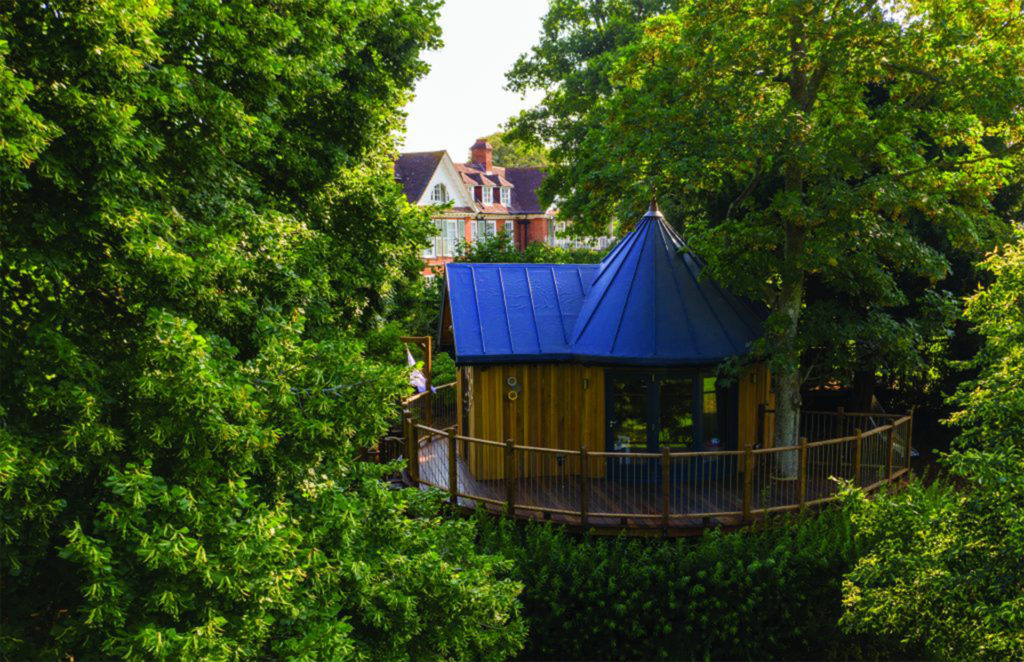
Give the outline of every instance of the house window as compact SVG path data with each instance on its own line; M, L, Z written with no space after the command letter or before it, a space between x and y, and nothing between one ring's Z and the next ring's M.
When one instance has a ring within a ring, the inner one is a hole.
M447 257L455 256L457 250L460 244L465 238L465 224L463 220L459 219L445 219L443 222L443 233L441 247L441 255Z
M493 187L482 187L483 193L483 200L482 200L484 204L493 204Z
M497 232L496 221L492 220L477 220L473 230L473 236L475 242L486 238L495 236Z
M468 186L469 197L470 201L474 201L476 199L475 186Z
M502 187L500 190L500 198L501 204L507 207L510 206L510 187Z
M442 221L437 220L433 221L435 229L435 235L428 239L428 244L423 250L421 254L423 258L433 258L438 256L441 240L441 234L443 230Z
M433 204L442 204L447 203L450 199L447 187L442 183L438 183L432 188L430 199Z

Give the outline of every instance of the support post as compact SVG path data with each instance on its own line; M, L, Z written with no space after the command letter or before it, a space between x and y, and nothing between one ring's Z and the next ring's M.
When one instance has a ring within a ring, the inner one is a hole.
M806 436L802 436L799 440L798 477L798 503L800 508L804 509L806 498L807 474L807 455L808 451L807 446L808 441Z
M588 523L589 499L589 461L586 446L582 445L580 449L580 482L580 521L582 527L586 527Z
M465 435L464 426L464 411L465 407L464 398L463 370L460 366L456 371L456 428L459 435Z
M516 492L516 470L514 461L515 457L514 443L512 439L507 439L505 443L505 462L506 502L509 516L514 516Z
M862 486L861 472L862 454L862 431L858 428L855 429L854 466L853 465L854 474L854 486Z
M404 423L406 442L407 470L410 480L414 486L418 486L419 480L419 470L418 443L411 410L407 408L404 411Z
M757 408L756 444L760 448L765 448L766 408L766 404L760 403Z
M886 473L887 481L891 482L893 475L893 463L894 441L894 425L890 423L887 435L887 446L886 469Z
M449 429L447 434L448 442L448 463L449 499L452 506L456 506L458 502L458 479L457 446L458 443L456 431Z
M661 477L662 487L661 491L662 503L662 525L666 533L669 526L670 502L670 480L671 476L670 469L671 458L669 448L666 446L662 448L661 465Z
M839 406L837 409L837 414L835 420L835 424L832 437L837 438L845 436L844 432L845 430L845 410L843 406Z
M748 445L745 450L744 457L744 474L743 497L743 517L744 521L750 521L751 518L753 465L753 449L751 445Z
M424 363L424 373L426 389L425 396L425 409L424 416L425 424L429 427L434 427L433 416L432 365L432 337L426 335L424 345L425 358Z
M908 422L906 443L905 444L905 463L909 473L911 466L912 437L913 427L913 409L911 409L910 415L910 419Z

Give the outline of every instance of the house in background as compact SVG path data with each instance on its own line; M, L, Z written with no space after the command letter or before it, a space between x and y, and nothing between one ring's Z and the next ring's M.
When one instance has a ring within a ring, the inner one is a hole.
M446 151L402 153L394 165L395 178L403 187L408 201L423 206L452 204L432 217L437 232L431 244L423 252L425 274L430 274L436 267L453 261L461 241L473 242L505 230L517 250L523 250L528 244L539 241L562 247L573 245L570 241L556 236L554 209L543 207L537 196L537 190L546 175L541 168L518 168L495 166L492 161L492 146L484 139L479 139L471 146L471 160L466 163L455 163ZM593 246L603 248L612 240L606 237L596 241Z

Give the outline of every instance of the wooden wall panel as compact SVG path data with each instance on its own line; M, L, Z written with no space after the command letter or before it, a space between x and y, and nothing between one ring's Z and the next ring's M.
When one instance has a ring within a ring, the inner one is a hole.
M579 472L578 453L582 445L592 452L604 452L606 435L604 367L573 364L516 364L511 365L476 366L463 368L469 401L469 413L463 430L468 436L502 442L511 438L516 445L561 449L569 451L560 462L555 454L526 453L526 459L517 451L518 464L517 470L519 477L574 474ZM767 365L759 364L745 371L739 381L739 449L745 448L756 441L758 404L764 404L770 408L775 404ZM471 445L469 463L475 477L481 480L504 478L504 449ZM590 475L596 477L604 476L605 464L604 458L591 458ZM508 398L509 387L506 380L514 376L519 384L518 397L513 401ZM770 424L765 431L767 446L772 445Z
M593 451L603 451L605 435L604 392L604 368L575 364L522 364L466 367L471 402L467 431L468 436L497 441L512 439L516 445L562 449L578 453L582 445ZM556 455L526 452L518 467L520 476L578 473L578 459L567 455L560 460ZM480 450L470 456L470 465L477 479L503 478L504 449L476 447ZM514 401L507 398L511 389L507 383L508 377L515 377L519 384L518 397ZM591 462L592 475L603 475L604 461L594 458Z
M756 443L758 406L763 404L770 409L774 407L774 394L771 389L771 376L766 364L762 363L748 368L741 376L739 382L739 448L743 449ZM771 447L773 435L770 423L770 416L765 427L765 435L766 447Z

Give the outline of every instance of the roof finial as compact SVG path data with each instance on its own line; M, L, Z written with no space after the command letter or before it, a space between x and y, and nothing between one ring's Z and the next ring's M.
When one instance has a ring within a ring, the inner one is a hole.
M652 196L647 215L662 215L659 208L656 198L656 196Z

